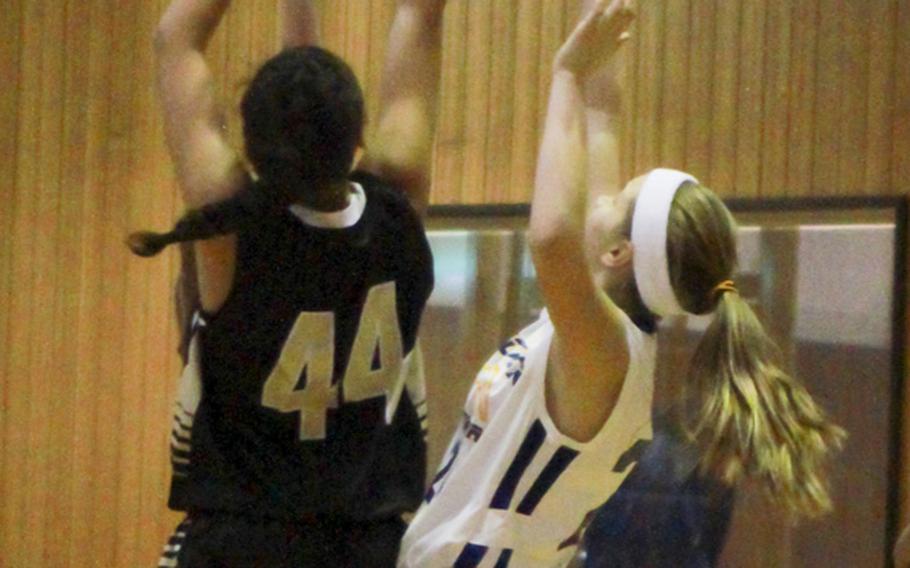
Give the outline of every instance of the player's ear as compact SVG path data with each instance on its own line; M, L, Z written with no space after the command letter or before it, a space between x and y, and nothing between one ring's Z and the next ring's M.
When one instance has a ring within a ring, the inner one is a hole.
M363 143L359 143L355 150L354 158L352 162L351 171L356 170L362 159L365 153L365 147Z
M612 270L628 267L631 267L634 251L632 243L627 239L621 239L611 244L605 252L601 254L600 261L604 266Z

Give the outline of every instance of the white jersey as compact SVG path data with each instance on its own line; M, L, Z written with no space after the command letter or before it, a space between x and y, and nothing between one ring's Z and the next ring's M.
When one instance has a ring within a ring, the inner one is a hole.
M544 378L554 328L545 311L537 321L520 332L489 359L476 378L464 408L464 419L453 438L441 466L403 540L398 567L549 567L565 565L574 556L580 532L588 514L598 508L616 491L651 436L651 406L657 341L626 319L626 333L630 356L629 368L617 404L601 431L590 441L582 444L560 433L546 410Z

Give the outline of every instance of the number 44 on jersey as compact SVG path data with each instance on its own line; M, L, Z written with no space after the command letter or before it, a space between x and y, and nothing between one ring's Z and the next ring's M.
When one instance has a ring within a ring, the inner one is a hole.
M327 410L339 406L338 388L343 385L344 403L353 403L379 397L386 397L386 424L392 421L406 376L402 371L403 350L396 306L396 290L394 281L371 287L364 305L348 364L342 381L332 385L335 342L335 314L331 312L302 312L298 317L282 349L276 364L265 382L262 393L262 405L285 413L298 412L300 421L299 437L302 442L325 439ZM297 388L300 378L306 372L306 383L303 389ZM379 352L379 367L374 369L374 356Z

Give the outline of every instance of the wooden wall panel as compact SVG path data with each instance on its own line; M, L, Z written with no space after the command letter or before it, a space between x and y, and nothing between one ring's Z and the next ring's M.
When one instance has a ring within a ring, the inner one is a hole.
M53 502L45 504L51 510L45 531L58 531L60 538L48 541L47 558L67 559L73 546L76 521L75 495L79 492L72 481L72 472L77 470L75 429L78 394L78 367L81 354L76 338L84 331L79 325L80 302L81 234L84 224L82 204L85 193L86 164L83 158L87 140L87 116L85 102L88 98L89 70L85 58L70 58L65 61L61 98L64 109L62 131L60 192L66 192L61 196L59 219L60 228L58 254L63 266L58 291L60 302L54 330L54 351L59 370L54 376L60 377L60 390L55 389L51 412L54 428L52 436L56 464L52 468ZM89 20L90 5L86 2L67 7L65 14L65 52L70 53L84 52L90 41L90 27L79 23Z
M499 180L491 188L491 199L500 202L508 202L511 193L508 181L511 179L512 157L512 132L514 112L515 58L515 47L516 23L514 17L518 0L509 0L504 2L493 3L492 8L490 35L495 38L496 48L492 50L488 85L491 104L487 131L485 136L488 159L484 174L485 179Z
M786 186L787 168L788 96L791 61L790 49L792 28L790 3L782 2L773 2L767 4L765 26L766 26L763 75L762 110L760 136L760 147L764 154L760 178L757 182L760 195L774 194Z
M6 87L0 100L6 135L0 144L3 206L0 210L0 228L6 236L0 248L0 365L2 371L0 540L3 566L131 566L152 564L178 517L164 513L168 472L166 441L176 364L171 298L174 258L140 262L127 254L121 240L129 229L171 224L179 207L164 146L154 93L151 42L152 31L166 1L137 3L129 9L109 0L61 2L21 1L3 5L0 59ZM228 106L236 106L243 83L275 45L275 2L259 0L236 7L214 43L212 63L221 81L220 90Z
M869 78L870 60L872 56L869 50L869 32L871 20L865 16L873 3L868 4L848 3L838 5L838 13L842 22L841 31L842 42L840 47L841 65L838 70L843 77L843 89L841 93L841 101L836 105L842 114L838 123L837 138L839 142L837 166L835 170L837 176L838 191L854 188L864 193L868 192L869 188L864 187L865 173L864 161L867 155L867 130Z
M15 384L6 383L7 399L4 450L7 454L4 494L9 496L5 503L3 522L6 527L17 527L15 532L6 530L7 550L11 543L16 550L25 538L21 528L27 524L26 507L28 456L22 451L28 447L31 428L21 426L29 424L31 329L38 326L31 316L31 294L11 293L7 307L9 311L8 324L7 376L16 378ZM35 208L33 202L16 192L12 203L13 225L9 234L14 245L12 259L12 287L17 287L20 283L28 282L30 291L33 278L32 265L27 261L31 256L35 238L32 228ZM33 136L24 136L25 132L36 128L38 124L37 97L19 97L16 152L17 160L15 186L35 187L36 161L32 159L38 148ZM35 57L40 38L26 33L20 40L20 74L19 87L22 92L40 93L40 84L36 81L37 73L26 73L21 64L22 59ZM26 28L36 16L20 5L21 29Z
M657 4L651 4L640 9L633 37L637 38L635 54L630 54L629 60L640 60L634 82L629 85L629 90L635 89L636 106L633 110L635 149L633 171L637 173L642 164L652 164L655 168L660 162L660 123L658 119L661 111L662 79L664 58L662 49L663 27L663 12Z
M736 154L736 167L734 188L737 195L745 197L758 197L762 157L761 152L763 105L763 61L766 53L764 33L765 2L746 2L741 3L740 16L739 41L737 63L739 77L737 99L737 119L735 123L737 137Z
M169 471L166 442L177 363L170 293L177 263L173 252L150 262L129 257L121 241L130 229L167 226L182 210L164 145L154 92L151 38L155 23L169 1L60 0L8 0L0 11L0 75L5 79L0 99L0 201L0 312L0 566L150 566L179 516L165 510ZM671 0L642 3L626 61L622 170L628 177L661 164L688 169L724 196L903 194L910 188L910 5L905 0L772 0ZM577 0L450 0L445 20L433 201L437 203L525 202L530 197L553 53L578 16ZM240 147L239 98L256 69L277 48L277 0L235 1L209 49L218 93L228 111L229 136ZM348 59L364 83L371 129L375 122L386 36L394 13L395 0L316 0L324 43ZM910 460L904 460L904 479L910 478Z
M812 185L812 164L816 101L815 92L816 62L818 27L818 0L796 0L791 9L791 45L790 84L788 92L789 124L787 149L788 153L787 182L780 191L780 195L801 195L809 192ZM789 96L797 92L801 96Z
M685 163L688 124L687 117L688 106L685 98L688 92L689 72L691 66L689 60L689 32L685 24L689 21L690 0L679 0L664 4L663 31L656 39L662 43L663 57L657 60L663 67L663 74L660 86L662 93L658 115L661 119L661 134L658 139L660 148L660 162L667 167L682 168Z
M896 20L897 14L897 5L884 0L868 2L869 17L868 38L869 66L868 87L866 164L862 186L872 193L883 193L889 185L889 171L892 158L890 125L893 119L895 76L895 49L897 34Z
M4 450L0 450L0 491L7 495L8 480L16 471L15 457L5 450L11 440L5 433L10 423L11 397L10 386L6 384L6 377L10 376L11 325L12 279L14 254L13 239L15 193L18 157L17 150L19 112L19 77L21 13L21 8L16 2L0 13L0 28L9 31L0 35L0 73L5 78L7 87L0 96L0 124L8 134L0 138L0 180L0 195L3 205L0 209L0 231L8 237L0 240L0 353L4 354L0 359L0 377L4 378L0 386L0 436ZM15 525L7 524L12 508L12 500L4 499L0 506L0 546L5 548L12 539Z
M819 195L830 195L834 193L838 183L837 165L840 142L838 121L842 118L839 106L844 103L843 93L846 86L840 67L843 56L842 49L842 34L843 20L838 17L837 0L820 0L819 4L817 67L815 88L816 96L816 119L813 146L813 177L812 186Z
M538 91L538 81L542 71L539 67L538 58L539 47L538 40L542 13L540 3L520 2L514 14L515 28L515 47L514 88L511 102L514 106L511 136L511 174L505 181L509 186L509 202L527 201L530 189L533 185L535 157L538 149L538 117L539 99L545 95ZM448 67L444 67L443 74L451 72ZM444 101L449 95L443 91L442 97ZM443 159L440 147L437 159Z
M487 130L492 102L489 88L492 69L491 65L492 27L492 2L468 2L467 7L467 27L459 37L465 42L465 60L467 81L465 88L465 94L460 111L464 112L463 131L462 139L464 146L462 167L460 176L461 180L458 202L482 202L488 188L492 194L492 185L487 185L485 164L488 159L495 159L487 153ZM495 153L495 148L491 147L490 155Z
M740 25L740 8L738 0L729 2L717 2L715 19L716 39L713 66L714 78L712 118L712 156L710 177L700 180L719 193L735 186L737 135L736 123L739 107L737 103L740 70L738 64ZM639 163L645 170L647 165Z
M910 62L910 10L910 2L901 0L892 8L897 12L894 35L896 42L894 61L894 94L893 113L891 119L883 122L882 126L888 129L889 125L892 135L892 146L891 179L890 190L898 192L910 192Z
M456 2L447 8L443 33L442 73L440 79L441 96L438 104L439 114L437 129L437 150L433 168L434 182L432 198L439 203L458 201L460 197L460 183L465 157L465 145L464 141L465 119L463 107L467 91L468 77L466 72L467 66L467 51L462 36L467 28L468 16L468 9L466 2Z

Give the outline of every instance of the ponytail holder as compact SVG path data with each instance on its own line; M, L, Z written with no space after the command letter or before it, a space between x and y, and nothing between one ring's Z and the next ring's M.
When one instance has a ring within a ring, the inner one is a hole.
M181 241L174 231L166 233L156 233L149 231L142 231L130 234L125 241L127 245L135 255L143 257L153 257L160 253L163 249L169 245Z
M733 280L724 280L712 289L711 294L712 298L717 296L725 292L729 292L738 293L738 289L737 289Z
M670 277L667 253L667 228L671 207L677 191L686 182L698 183L697 179L686 173L676 170L662 168L651 171L647 176L635 204L632 224L633 264L635 281L645 306L657 316L667 316L686 313L679 303L675 295Z

